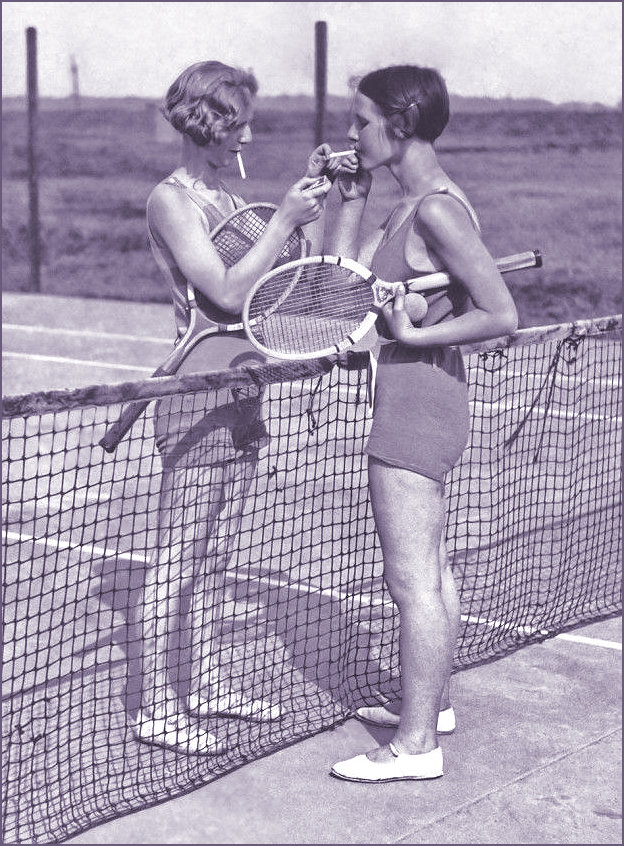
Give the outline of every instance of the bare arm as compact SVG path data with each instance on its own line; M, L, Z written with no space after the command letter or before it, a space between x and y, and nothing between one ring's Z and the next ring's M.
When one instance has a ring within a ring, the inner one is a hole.
M341 203L334 227L327 244L327 252L337 255L357 259L360 252L360 230L366 204L366 198Z
M317 218L309 223L302 227L308 244L308 253L311 255L317 255L323 252L325 236L325 222L326 214L325 203L323 202L321 208L321 212ZM313 151L308 160L306 172L306 177L312 178L316 180L323 175L327 165L329 155L331 154L331 147L327 144L322 144ZM331 187L331 182L327 182L327 192Z
M292 231L298 226L313 221L320 213L320 205L329 187L308 188L315 180L304 178L293 185L269 222L262 236L241 260L229 268L224 265L210 238L206 223L198 208L184 196L165 185L158 186L151 195L148 204L148 219L152 230L168 247L181 271L191 284L224 311L238 315L242 310L246 295L259 276L271 269Z
M443 265L452 278L463 286L472 301L473 308L461 315L428 327L413 327L405 311L403 294L399 294L391 305L384 308L384 315L394 337L405 345L416 347L458 345L487 339L516 331L518 318L514 302L493 259L485 247L465 211L457 204L445 197L435 196L424 202L415 223L417 233L442 261Z
M353 155L331 165L333 171L331 176L340 191L341 203L332 233L325 246L325 251L342 256L361 260L360 229L372 181L371 173L359 169L357 158Z

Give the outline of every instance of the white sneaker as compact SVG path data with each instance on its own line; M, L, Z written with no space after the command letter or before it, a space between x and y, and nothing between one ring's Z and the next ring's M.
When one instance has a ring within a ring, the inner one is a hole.
M177 714L167 718L151 718L146 711L139 711L132 729L136 739L142 742L167 748L181 753L196 755L204 755L215 754L220 750L215 736L203 729L192 724L184 714Z
M400 719L399 715L392 712L384 706L367 706L358 708L355 713L356 718L362 721L373 725L385 727L398 727ZM437 723L437 733L442 735L451 734L455 731L456 725L455 713L453 707L448 708L439 712Z
M331 770L331 774L341 779L358 782L386 782L402 780L421 780L438 778L443 775L443 757L441 748L437 747L430 752L419 754L400 753L391 742L389 746L393 756L390 761L376 762L371 760L364 754L335 764Z
M215 715L234 717L256 721L267 721L279 719L281 712L280 706L261 699L248 697L239 692L230 691L213 698L207 699L201 697L197 694L189 694L188 709L190 713L201 718L205 718Z

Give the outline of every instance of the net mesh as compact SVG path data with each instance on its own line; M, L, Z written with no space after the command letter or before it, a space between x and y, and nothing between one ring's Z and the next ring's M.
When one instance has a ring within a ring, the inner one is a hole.
M215 228L211 237L225 265L229 267L237 263L261 237L276 210L276 205L264 203L253 203L240 208ZM305 237L301 229L298 227L293 230L281 251L276 262L276 266L300 258L304 253Z
M361 704L374 704L400 692L396 612L382 581L382 562L368 499L363 449L370 423L365 355L350 354L339 361L321 360L112 386L4 399L3 432L4 569L3 756L3 841L35 844L61 840L104 821L184 793L252 760L344 720ZM530 332L465 353L474 419L470 444L448 480L448 545L461 597L462 629L455 653L455 671L502 656L577 625L620 612L620 318ZM166 695L158 680L163 620L168 620L170 683L178 698L210 689L217 710L198 722L217 736L223 747L216 755L189 755L137 741L133 729L148 676L155 696ZM112 456L96 444L125 401L159 395L159 420L179 412L213 420L173 461L162 461L154 440L154 415L150 408ZM261 406L266 434L256 430L257 452L243 432L227 442L215 414L237 414L244 404ZM163 513L178 514L166 524Z

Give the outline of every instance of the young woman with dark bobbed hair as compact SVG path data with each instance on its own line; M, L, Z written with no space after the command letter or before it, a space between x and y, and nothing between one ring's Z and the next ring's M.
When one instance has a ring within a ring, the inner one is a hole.
M455 720L448 689L460 619L458 598L445 547L444 477L459 459L467 443L470 416L463 361L458 346L515 331L517 324L516 308L498 269L481 239L478 220L466 196L441 167L433 145L449 119L449 98L444 80L436 70L408 65L379 69L363 77L357 86L349 135L355 154L343 163L349 171L336 179L342 199L332 252L357 258L385 280L399 281L444 269L453 281L447 290L425 294L426 315L414 325L406 312L406 297L401 293L382 313L372 429L367 446L370 495L384 561L384 579L400 613L401 700L358 709L359 718L370 723L397 729L391 743L333 766L332 774L344 779L368 782L435 778L443 775L443 759L436 735L454 731ZM401 188L401 198L387 220L361 245L360 228L374 170L386 166Z

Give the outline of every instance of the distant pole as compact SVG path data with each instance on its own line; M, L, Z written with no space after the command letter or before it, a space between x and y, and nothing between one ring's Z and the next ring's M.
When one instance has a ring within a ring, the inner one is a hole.
M317 21L315 24L315 92L316 110L315 133L315 144L318 146L323 142L326 92L327 88L327 25L325 21Z
M40 276L41 260L40 237L37 130L38 116L37 46L37 31L33 26L26 29L27 55L27 90L28 112L28 170L29 192L29 242L30 246L31 290L40 291Z
M80 103L79 80L79 71L75 56L71 55L70 60L70 67L72 79L72 96L74 108L79 110Z

